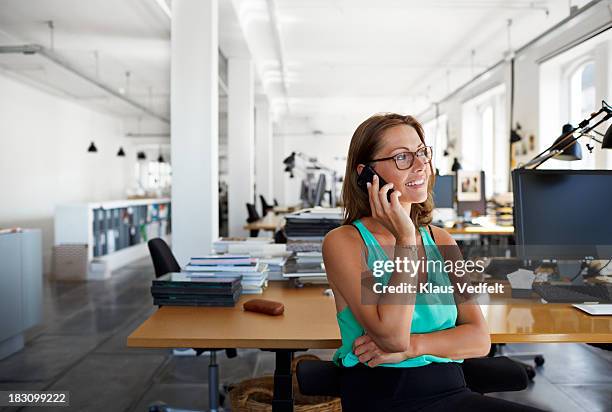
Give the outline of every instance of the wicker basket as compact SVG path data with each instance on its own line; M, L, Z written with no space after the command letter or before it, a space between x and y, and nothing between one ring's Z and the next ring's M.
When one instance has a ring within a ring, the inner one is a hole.
M264 376L260 377L244 380L234 387L229 393L232 410L234 412L271 412L272 408L274 376ZM302 355L293 359L292 364L294 403L294 412L338 412L342 411L340 399L338 398L326 396L308 396L300 394L295 373L295 369L299 361L307 359L311 359L320 360L316 355Z

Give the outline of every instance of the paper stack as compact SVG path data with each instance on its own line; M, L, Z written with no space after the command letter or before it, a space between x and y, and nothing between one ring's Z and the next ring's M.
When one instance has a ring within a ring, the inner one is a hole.
M536 276L533 271L521 268L516 271L511 273L507 275L507 277L512 289L512 297L519 298L528 298L531 296L531 292L533 283Z
M294 256L288 259L283 268L283 278L297 278L296 280L300 283L328 283L323 263L322 254L321 252L314 252L296 252Z
M254 249L255 250L265 245L273 244L273 238L257 237L221 237L214 242L213 243L213 249L215 253L243 253L241 252L233 252L230 250L232 246L241 245L250 249Z
M331 230L342 224L342 210L339 208L312 208L310 209L304 209L298 212L290 214L286 216L285 234L287 237L287 250L291 251L300 252L321 251L321 246L324 236Z
M241 277L242 294L261 294L267 285L268 271L268 265L257 258L253 258L248 255L243 255L227 254L225 255L209 255L196 257L192 257L188 265L184 268L184 272L190 277L194 278L201 277Z

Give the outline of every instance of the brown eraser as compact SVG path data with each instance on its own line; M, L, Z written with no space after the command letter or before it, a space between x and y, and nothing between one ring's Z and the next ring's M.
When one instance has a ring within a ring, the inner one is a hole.
M243 307L245 311L249 311L261 313L273 316L283 315L284 311L284 306L282 303L263 299L252 299L243 303Z

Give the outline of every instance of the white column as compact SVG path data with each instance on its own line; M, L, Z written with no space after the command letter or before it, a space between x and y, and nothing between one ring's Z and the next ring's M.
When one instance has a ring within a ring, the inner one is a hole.
M609 104L608 91L612 90L612 76L610 72L612 57L612 46L611 42L605 42L597 46L595 50L595 88L596 92L595 101L595 107L598 111L601 107L601 101L606 100ZM606 149L602 149L600 145L583 137L581 142L585 151L587 142L596 148L594 150L595 158L595 169L608 169L612 168L612 150ZM603 123L596 130L601 133L605 133L608 126L612 123L608 121ZM595 120L595 122L600 120L604 116L600 115ZM599 140L603 139L600 135Z
M228 206L229 210L228 217L229 236L243 236L248 233L242 228L246 224L247 214L246 203L254 203L254 79L252 63L249 58L230 58L228 64Z
M273 204L273 182L272 178L275 171L281 174L282 170L282 163L277 164L274 162L272 140L272 126L270 108L267 98L262 96L255 100L255 183L257 199L263 194L269 204Z
M213 241L218 237L218 1L172 0L171 45L171 145L173 174L172 189L173 251L180 265L185 265L191 256L209 252Z

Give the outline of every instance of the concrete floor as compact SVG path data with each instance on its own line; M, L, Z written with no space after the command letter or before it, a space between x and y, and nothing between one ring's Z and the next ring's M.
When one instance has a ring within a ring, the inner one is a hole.
M102 411L146 411L151 401L162 400L173 407L204 410L207 404L207 375L208 357L174 357L170 350L131 349L126 347L126 338L154 309L149 291L150 281L155 276L149 259L144 259L113 273L112 278L106 281L81 283L46 281L44 289L44 323L28 332L26 348L0 362L0 390L70 390L71 407L57 410ZM554 411L612 411L612 353L582 344L537 344L531 345L507 345L507 352L535 351L544 353L546 364L540 368L533 384L526 391L492 395ZM231 384L243 379L273 372L274 358L272 353L255 350L238 350L238 358L228 359L219 351L218 359L222 384ZM334 351L315 351L321 358L330 358ZM41 408L21 408L36 411Z

